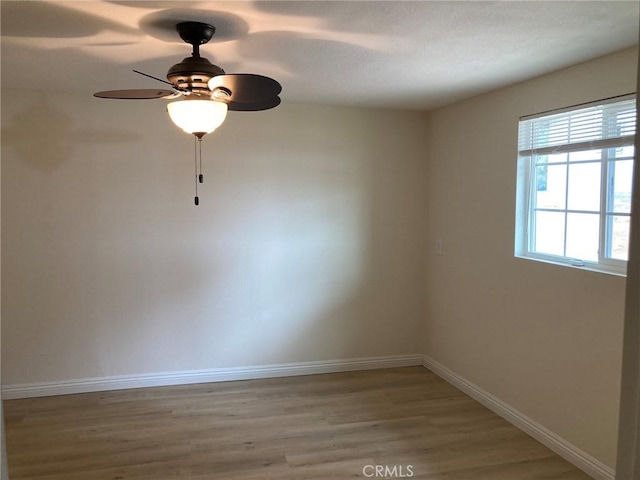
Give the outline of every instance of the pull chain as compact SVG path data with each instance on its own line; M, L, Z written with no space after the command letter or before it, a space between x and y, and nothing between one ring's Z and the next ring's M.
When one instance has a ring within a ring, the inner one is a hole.
M198 138L199 148L199 167L200 173L198 177L199 181L199 183L203 183L202 163L202 137Z
M197 153L196 144L197 138L194 134L194 156L195 178L195 195L194 202L197 207L199 205L198 188L198 166Z

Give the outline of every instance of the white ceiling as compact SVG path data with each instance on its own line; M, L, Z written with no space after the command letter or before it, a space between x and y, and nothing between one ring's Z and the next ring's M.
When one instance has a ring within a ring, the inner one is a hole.
M638 1L567 2L399 1L228 1L224 2L98 1L0 1L2 87L22 87L91 95L94 91L130 88L157 88L160 84L131 72L132 67L163 79L169 67L190 54L190 46L181 41L173 28L178 21L195 20L213 24L217 30L214 40L201 48L201 54L230 73L256 73L273 77L283 85L282 101L413 109L429 109L638 44Z

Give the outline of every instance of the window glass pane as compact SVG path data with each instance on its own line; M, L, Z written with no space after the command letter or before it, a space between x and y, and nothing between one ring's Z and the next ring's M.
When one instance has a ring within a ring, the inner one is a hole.
M566 162L567 160L567 153L559 153L557 154L552 154L547 156L548 160L548 163L553 163Z
M535 155L535 163L539 165L543 164L552 163L561 163L567 161L567 153L557 153L559 154L543 155Z
M610 196L610 200L609 211L620 213L630 213L632 188L633 160L621 160L608 163L609 167L612 171L613 183L612 181L613 190Z
M595 163L573 164L569 166L568 197L568 209L572 210L593 211L600 211L600 190L601 162Z
M567 231L566 254L567 257L583 260L598 261L599 234L599 214L591 214L569 213L567 219Z
M626 216L611 216L611 258L628 261L629 228L630 222L630 217Z
M633 158L634 154L634 146L633 145L612 149L610 149L609 154L609 159L617 159L624 158L629 159Z
M548 162L548 155L534 155L533 157L536 165L541 165L539 164L546 165Z
M560 212L553 212L537 211L535 214L535 241L534 252L556 255L564 255L564 222L565 214Z
M536 208L541 208L564 209L566 198L566 165L547 165L536 167Z
M602 156L602 149L596 149L594 150L590 150L573 152L569 153L569 161L582 161L597 160L601 160Z

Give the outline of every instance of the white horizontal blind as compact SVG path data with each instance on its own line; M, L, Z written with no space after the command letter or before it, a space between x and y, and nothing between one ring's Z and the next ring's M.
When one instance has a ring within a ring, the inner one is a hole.
M586 105L582 108L522 118L519 129L519 152L520 156L542 155L565 152L632 145L636 129L636 103L635 96L626 96L610 100L597 102Z

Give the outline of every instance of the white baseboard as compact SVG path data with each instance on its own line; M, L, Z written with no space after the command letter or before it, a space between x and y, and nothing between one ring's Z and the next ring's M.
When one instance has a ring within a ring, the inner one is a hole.
M2 386L2 396L4 400L83 393L134 388L245 380L266 378L330 373L423 365L422 354L407 355L306 362L269 365L158 373L139 375L128 375L92 378L64 381L8 385Z
M483 389L457 374L435 360L425 355L423 359L423 366L485 406L553 451L557 454L597 480L614 480L615 474L614 470L525 415Z
M137 388L257 379L264 378L319 374L422 365L508 421L589 475L598 480L614 480L615 472L610 468L496 397L426 355L407 355L363 358L268 365L159 373L103 377L64 381L8 385L2 387L2 398L5 400Z

